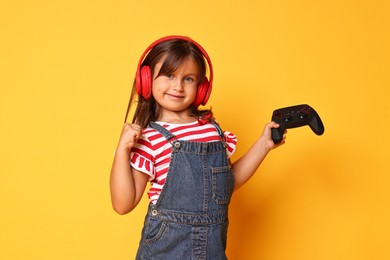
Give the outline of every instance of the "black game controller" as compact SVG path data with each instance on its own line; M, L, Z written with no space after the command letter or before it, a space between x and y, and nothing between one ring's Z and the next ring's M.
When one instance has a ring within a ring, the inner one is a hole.
M279 109L275 110L272 115L272 120L281 126L278 128L272 128L272 139L275 144L280 143L282 140L284 132L286 129L299 127L309 125L313 132L318 135L322 135L324 132L324 126L319 116L313 108L306 104L301 104L303 105L298 105Z

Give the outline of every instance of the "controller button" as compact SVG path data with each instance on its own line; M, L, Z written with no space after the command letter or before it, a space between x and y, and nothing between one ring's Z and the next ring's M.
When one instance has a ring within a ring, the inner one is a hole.
M306 106L305 106L300 110L305 113L310 113L311 109L310 107Z
M303 119L307 117L307 114L302 112L299 112L298 115L300 119Z
M278 118L281 118L283 114L284 113L282 113L278 111L276 112L275 112L274 116Z

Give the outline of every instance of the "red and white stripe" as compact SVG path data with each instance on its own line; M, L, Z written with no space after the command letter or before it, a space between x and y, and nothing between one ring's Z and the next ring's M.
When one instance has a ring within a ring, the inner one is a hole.
M151 187L148 191L148 195L151 202L155 204L160 194L166 179L168 171L172 149L170 144L163 135L154 129L150 128L146 128L135 146L133 147L130 159L131 165L134 168L150 176ZM175 135L176 139L197 142L210 142L219 141L220 137L217 132L215 126L210 123L201 124L197 121L192 123L182 124L170 124L158 122L161 125L174 135ZM234 152L236 147L237 139L235 135L227 131L224 131L227 147L227 154L229 158Z

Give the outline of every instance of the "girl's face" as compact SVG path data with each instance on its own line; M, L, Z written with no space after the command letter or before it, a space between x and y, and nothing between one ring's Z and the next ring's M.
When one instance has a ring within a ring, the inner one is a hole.
M177 70L168 75L158 75L163 62L162 61L156 64L153 75L152 94L154 98L161 108L161 112L158 120L161 120L174 112L175 114L179 113L183 113L183 115L188 115L188 109L195 99L197 91L197 86L199 70L196 64L192 58L189 58L179 66Z

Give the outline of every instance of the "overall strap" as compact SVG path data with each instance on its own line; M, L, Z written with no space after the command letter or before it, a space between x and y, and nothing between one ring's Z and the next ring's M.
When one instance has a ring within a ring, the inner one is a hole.
M223 131L219 125L215 120L211 120L209 121L213 124L217 131L221 139L221 140L225 142L225 138L226 139Z
M149 126L162 134L167 140L168 141L169 141L174 138L175 138L175 135L174 135L165 128L162 126L156 123L151 121L149 124Z

